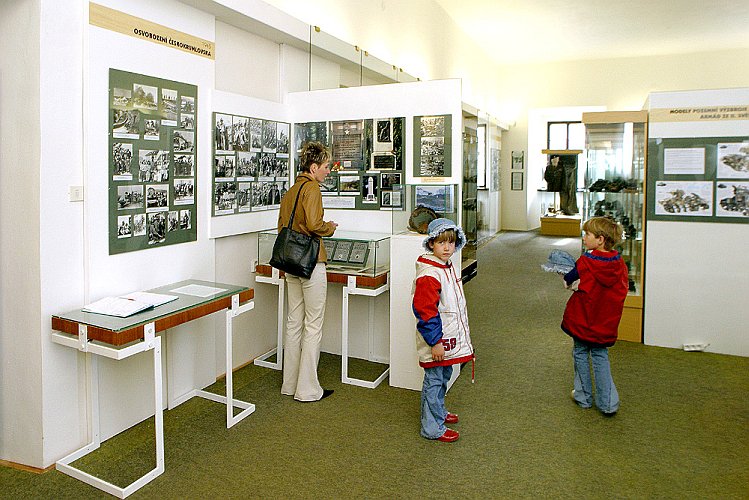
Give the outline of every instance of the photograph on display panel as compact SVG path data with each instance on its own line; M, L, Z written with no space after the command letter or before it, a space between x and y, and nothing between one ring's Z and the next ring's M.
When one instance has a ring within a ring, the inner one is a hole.
M712 204L713 196L713 183L709 181L657 181L655 197L656 202L655 213L659 215L704 216L713 216Z
M455 212L453 194L453 185L420 185L415 187L415 206L423 206L432 209L434 212L443 214Z
M197 233L194 223L184 229L179 224L167 235L169 213L179 213L175 205L189 205L190 220L196 208L194 190L196 139L195 110L197 95L197 86L113 69L109 70L109 121L111 125L109 139L109 253L114 254L150 248L156 245L175 244L197 240ZM181 119L180 114L189 113L192 117Z
M414 177L448 177L452 175L451 160L452 149L451 138L451 115L439 115L435 116L414 116Z
M716 177L720 179L749 179L749 142L742 142L738 143L719 143L717 146L718 155L717 162L717 170Z
M231 136L232 140L231 144L234 151L249 151L250 147L250 139L249 118L241 116L233 115L232 120Z
M716 186L716 216L721 217L740 217L749 218L749 182L729 181L719 181Z

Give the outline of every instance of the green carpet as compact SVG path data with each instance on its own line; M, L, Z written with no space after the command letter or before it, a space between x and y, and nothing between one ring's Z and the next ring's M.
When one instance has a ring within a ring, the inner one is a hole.
M227 431L224 406L197 397L165 414L166 472L130 498L617 498L749 498L749 358L683 351L619 342L610 351L613 375L622 400L618 415L608 419L593 409L581 410L569 399L572 381L571 341L558 327L568 294L558 277L541 271L539 267L553 247L579 254L579 242L527 233L504 233L479 249L479 275L466 285L472 334L477 356L475 385L464 372L446 398L449 408L460 415L461 440L448 445L419 437L419 393L385 385L373 390L340 384L340 358L323 354L319 372L323 387L335 389L335 395L318 403L301 404L279 394L281 373L251 365L235 373L235 396L257 404L257 412ZM79 461L77 465L122 487L154 466L152 418L105 442L100 449ZM0 467L0 498L106 498L103 493L55 470L40 475ZM354 367L358 376L374 378L381 366L361 362ZM223 391L223 381L210 390Z

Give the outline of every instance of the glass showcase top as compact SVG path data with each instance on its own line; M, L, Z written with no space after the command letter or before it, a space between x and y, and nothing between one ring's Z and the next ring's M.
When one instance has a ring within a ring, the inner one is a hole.
M334 273L368 276L378 276L389 272L390 264L390 233L377 233L339 230L331 237L321 239L327 253L327 272ZM269 265L273 247L277 236L277 230L269 230L258 233L258 265Z

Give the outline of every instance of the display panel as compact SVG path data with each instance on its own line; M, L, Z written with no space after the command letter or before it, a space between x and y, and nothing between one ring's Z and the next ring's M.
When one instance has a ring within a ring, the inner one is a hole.
M650 171L648 178L648 216L649 220L736 223L749 222L749 136L734 137L680 138L650 139L648 147L648 160Z
M276 121L225 113L213 113L214 132L213 151L213 192L212 215L218 216L279 208L282 195L289 189L290 124Z
M109 69L109 251L110 255L160 246L195 241L197 237L196 159L197 86L118 70Z
M452 153L451 143L452 139L452 115L423 116L414 116L414 169L413 176L418 177L450 177L452 173L451 157Z

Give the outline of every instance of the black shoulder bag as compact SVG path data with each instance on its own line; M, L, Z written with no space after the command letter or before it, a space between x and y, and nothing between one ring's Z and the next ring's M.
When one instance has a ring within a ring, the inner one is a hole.
M286 227L282 227L274 243L270 265L275 268L295 276L310 278L318 259L320 241L317 237L304 234L291 229L300 195L305 183L299 188L289 222Z

